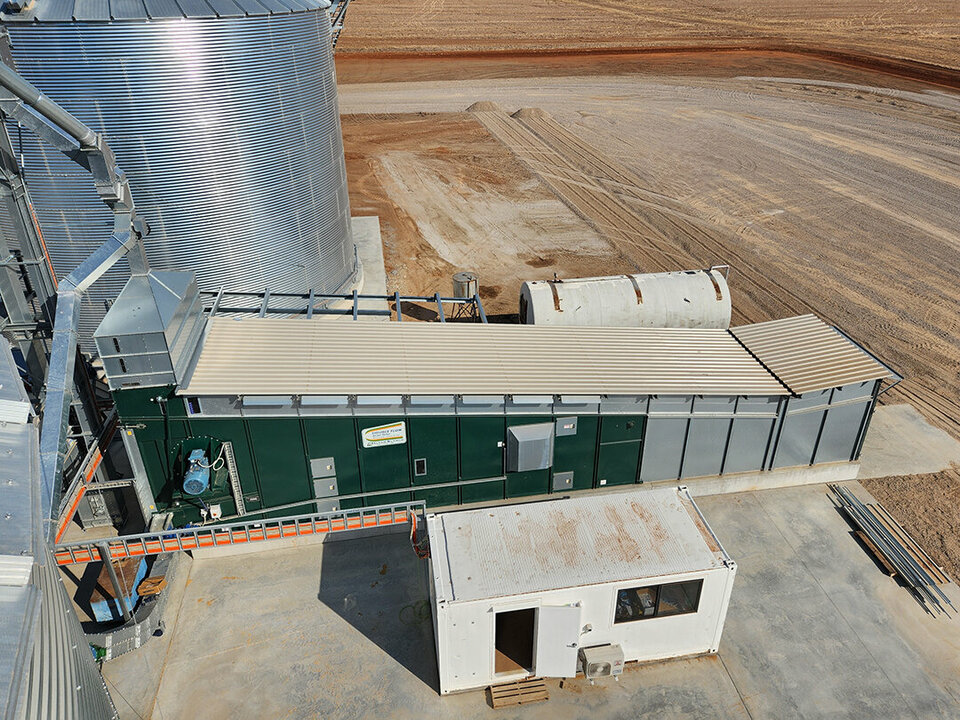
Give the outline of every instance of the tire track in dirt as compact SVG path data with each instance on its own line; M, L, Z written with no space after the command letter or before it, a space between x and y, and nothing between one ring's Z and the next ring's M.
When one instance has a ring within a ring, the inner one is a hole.
M550 187L561 201L603 235L615 249L622 250L622 242L637 250L647 264L645 271L652 269L663 271L673 268L675 254L672 249L661 245L648 233L644 232L645 221L608 193L575 166L521 124L501 111L475 111L474 115L495 137L512 151L524 164Z
M641 223L650 240L655 240L668 254L667 269L674 270L729 262L736 267L739 281L750 284L747 296L752 302L740 304L740 312L747 312L747 322L755 322L771 318L771 312L784 316L811 312L808 304L786 288L771 289L768 282L754 270L750 261L732 246L736 244L726 231L691 216L682 204L651 192L633 171L600 152L541 111L521 111L514 120L524 125L559 156L568 159L580 175L596 185L597 191L622 203Z
M728 262L734 266L740 291L737 314L747 323L815 311L806 298L817 297L834 279L811 272L801 283L794 277L785 277L776 261L767 261L743 250L735 237L737 233L691 215L689 206L647 189L645 181L629 168L605 155L540 110L523 110L511 117L501 111L476 113L479 120L553 190L559 198L621 250L624 242L639 253L644 271L659 271L704 266L718 262ZM938 426L956 434L960 424L950 385L928 386L925 379L910 379L892 391L886 401L909 401ZM908 347L893 354L937 353L949 367L950 345L957 323L949 301L943 300L924 313L929 333L923 348L913 339L907 340ZM902 344L898 332L898 314L891 308L863 307L881 326L881 334L892 336L891 348ZM827 243L816 262L842 264L850 248L831 248ZM816 310L830 322L843 325L841 317L834 317L834 302ZM862 252L871 252L867 239ZM931 231L933 227L915 228Z

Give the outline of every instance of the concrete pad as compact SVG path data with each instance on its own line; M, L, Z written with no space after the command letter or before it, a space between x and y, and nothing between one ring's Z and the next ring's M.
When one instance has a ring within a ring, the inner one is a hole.
M168 597L163 620L167 629L161 637L151 637L138 649L104 663L102 667L102 675L110 692L121 718L148 718L152 715L156 698L163 675L181 608L184 592L190 581L189 577L192 567L192 559L184 553L179 559L180 566L173 575L174 580L165 591Z
M167 655L153 716L157 718L417 718L429 717L542 719L573 718L867 718L948 718L960 716L960 621L929 616L909 592L881 572L852 536L850 527L834 505L825 484L698 498L705 516L739 567L719 655L628 667L620 681L548 680L549 702L493 712L483 691L439 697L426 563L414 556L404 535L383 535L241 556L195 559ZM157 664L123 667L115 661L104 666L112 690L127 697L143 694L145 683L132 675L156 671ZM128 707L121 717L136 717Z
M861 454L861 469L859 477L864 479L902 475L935 473L947 469L954 463L960 464L960 442L942 430L934 427L912 406L907 404L878 406L871 421Z
M383 295L387 294L385 265L384 261L379 216L358 216L351 218L351 226L361 265L363 275L359 290L363 294L372 294Z
M351 226L355 248L360 265L356 278L352 286L344 290L339 294L349 294L354 287L359 294L386 295L386 276L379 220L379 216L351 216ZM334 313L315 314L314 318L326 322L353 322L352 311L344 314ZM389 311L389 302L385 300L361 301L359 306L361 310ZM353 304L351 300L337 300L327 304L327 308L339 310L352 310ZM359 319L378 322L391 320L389 315L360 315Z
M835 507L825 486L778 490L698 500L705 516L740 565L720 652L753 717L924 718L957 716L960 676L955 649L960 638L960 626L944 617L931 617L897 581L885 576L852 536L850 526ZM746 534L747 528L757 528L753 537Z

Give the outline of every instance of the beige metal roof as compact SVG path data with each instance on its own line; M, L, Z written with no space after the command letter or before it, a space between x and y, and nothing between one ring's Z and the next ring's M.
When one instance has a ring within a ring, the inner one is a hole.
M813 315L806 315L733 328L729 330L773 373L793 392L797 394L888 377L891 373L874 358L836 330Z
M349 395L517 394L626 395L643 394L788 395L782 385L724 329L679 329L548 327L498 324L320 322L303 319L212 318L195 370L180 394L203 395Z
M723 567L725 555L698 513L689 494L674 487L638 490L525 504L508 505L444 513L428 519L435 574L439 575L438 598L452 602L470 601L588 585L668 576Z

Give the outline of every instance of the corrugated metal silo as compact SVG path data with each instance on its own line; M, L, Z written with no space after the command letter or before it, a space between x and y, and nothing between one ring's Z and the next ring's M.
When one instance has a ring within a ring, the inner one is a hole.
M351 228L327 0L35 0L26 11L14 12L8 3L0 15L9 32L15 68L27 79L89 126L104 132L130 182L139 212L152 227L145 248L155 269L194 269L201 289L228 289L335 292L353 285L357 272ZM28 188L56 272L61 278L109 236L112 217L94 191L90 176L49 146L42 146L31 134L10 128L15 149L22 152ZM81 336L87 340L128 276L126 261L93 287L81 320Z

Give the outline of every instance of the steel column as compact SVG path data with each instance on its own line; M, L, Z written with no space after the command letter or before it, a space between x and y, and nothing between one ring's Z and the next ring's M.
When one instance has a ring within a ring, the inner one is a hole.
M128 605L125 589L121 587L116 573L108 544L105 541L97 545L100 552L100 558L107 569L113 590L121 608L123 617L126 622L132 621L132 614Z

